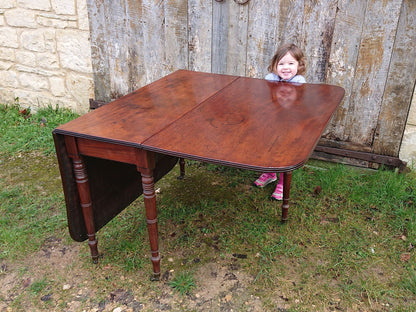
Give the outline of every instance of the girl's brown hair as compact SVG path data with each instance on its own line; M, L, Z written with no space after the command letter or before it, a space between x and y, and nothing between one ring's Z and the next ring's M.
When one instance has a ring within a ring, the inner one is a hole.
M277 63L289 52L298 62L298 69L297 74L302 75L306 70L306 66L304 58L304 55L301 49L294 44L292 43L290 44L285 44L279 47L276 52L271 61L270 65L268 66L268 70L269 72L273 72L276 67Z

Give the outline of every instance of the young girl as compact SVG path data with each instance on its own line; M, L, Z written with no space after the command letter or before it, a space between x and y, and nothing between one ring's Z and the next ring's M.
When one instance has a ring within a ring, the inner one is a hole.
M285 44L278 48L269 65L268 70L270 73L266 75L265 79L271 81L279 81L295 83L305 83L306 81L302 75L305 71L305 64L303 52L294 44ZM263 187L277 180L277 176L276 173L264 173L253 183L259 187ZM276 200L283 200L283 176L282 172L279 176L279 181L271 197Z

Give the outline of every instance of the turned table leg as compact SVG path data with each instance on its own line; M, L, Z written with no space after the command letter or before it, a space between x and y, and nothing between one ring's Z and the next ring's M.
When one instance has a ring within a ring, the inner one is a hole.
M287 221L288 217L289 202L290 190L291 184L292 172L286 172L284 173L283 190L283 194L282 213L282 220L283 222Z
M180 175L176 178L180 179L183 179L185 176L185 160L183 158L179 158L180 170Z
M93 212L87 173L84 163L80 157L73 157L73 163L74 173L79 195L80 199L80 204L81 206L88 237L88 244L90 248L92 258L94 263L97 263L99 255L98 250L98 240L96 239Z
M81 156L79 155L76 140L74 137L68 136L64 136L65 143L68 155L72 160L73 169L76 183L80 200L80 204L82 211L83 215L88 238L88 243L90 250L93 262L97 264L99 255L98 248L98 241L96 238L94 221L91 197L89 184L87 172L84 162Z
M156 198L154 188L154 183L153 170L149 169L142 169L141 172L143 189L143 193L146 213L146 218L149 236L150 245L151 249L151 259L153 266L153 275L152 280L159 280L160 276L160 259L158 243L158 232L157 217Z

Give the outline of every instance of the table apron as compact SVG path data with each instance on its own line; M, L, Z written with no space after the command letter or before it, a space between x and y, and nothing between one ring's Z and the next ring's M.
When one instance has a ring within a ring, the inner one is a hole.
M149 154L153 154L153 152L149 152L139 148L111 143L92 140L81 138L77 138L76 140L79 154L94 157L126 163L136 165L140 172L140 168L154 168L153 159L155 157L148 157Z

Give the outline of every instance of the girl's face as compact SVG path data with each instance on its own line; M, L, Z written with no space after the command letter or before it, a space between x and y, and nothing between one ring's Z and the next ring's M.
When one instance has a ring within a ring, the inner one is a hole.
M278 76L284 80L289 80L297 74L299 62L289 53L291 52L287 52L284 57L280 59L276 65L275 72Z

